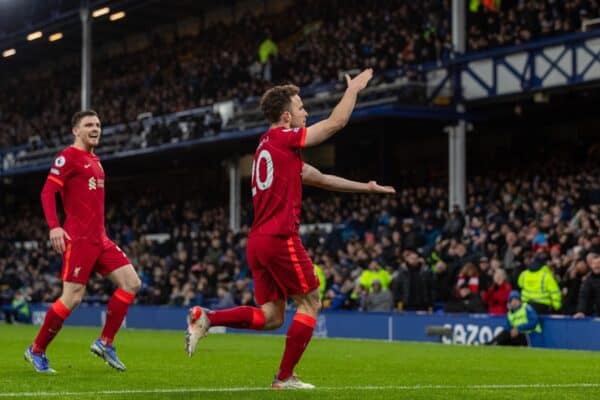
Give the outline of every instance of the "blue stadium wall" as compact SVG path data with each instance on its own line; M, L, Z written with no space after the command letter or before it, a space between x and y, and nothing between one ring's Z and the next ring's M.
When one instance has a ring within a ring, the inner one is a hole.
M365 313L349 312L325 312L320 315L315 331L315 337L328 337L398 341L436 342L477 345L488 342L502 327L506 318L486 315L447 314L389 313ZM534 347L587 350L600 350L600 318L573 319L569 317L542 317L543 334L532 336L531 341ZM124 323L125 328L175 330L184 330L187 309L174 307L154 306L133 306L130 310ZM65 324L76 326L102 326L105 318L105 306L80 306L70 317ZM428 337L425 332L427 326L443 326L451 328L453 333L452 338ZM265 332L242 331L231 329L215 329L221 332L232 332L284 334L291 320L292 313L288 313L284 326L278 330ZM32 306L34 324L41 324L48 308L43 306Z

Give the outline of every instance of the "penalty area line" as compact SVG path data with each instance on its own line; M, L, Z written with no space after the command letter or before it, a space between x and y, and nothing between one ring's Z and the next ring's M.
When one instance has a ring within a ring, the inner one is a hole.
M320 391L354 390L361 391L399 390L404 391L439 390L492 390L515 389L540 389L563 388L600 388L600 383L575 383L555 384L533 383L531 384L484 384L462 385L399 385L377 386L348 386L326 387L318 387L313 390ZM226 388L192 387L190 388L139 389L108 390L92 391L67 391L53 392L49 391L29 392L0 392L0 398L45 397L75 397L84 396L142 394L196 393L243 392L259 392L275 390L268 387L234 387Z

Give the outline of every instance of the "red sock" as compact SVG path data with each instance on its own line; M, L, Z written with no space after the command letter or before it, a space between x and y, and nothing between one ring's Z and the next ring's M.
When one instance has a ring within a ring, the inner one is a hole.
M123 321L130 305L133 301L136 295L118 288L114 293L107 306L106 320L100 339L107 344L112 344L113 340Z
M278 374L276 379L284 380L290 377L293 373L294 368L299 361L304 351L311 339L316 323L316 319L306 314L296 313L290 326L287 333L286 344L285 349Z
M32 352L37 354L45 352L47 347L62 327L63 323L67 318L71 312L60 300L56 300L48 310L45 317L44 321L32 346Z
M262 330L265 324L265 317L263 311L259 308L247 306L240 306L238 307L215 311L208 311L207 316L212 326L223 326L240 329L245 329Z

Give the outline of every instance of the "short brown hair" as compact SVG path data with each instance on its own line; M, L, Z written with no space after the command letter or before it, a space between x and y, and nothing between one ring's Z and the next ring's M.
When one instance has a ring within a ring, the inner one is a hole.
M94 116L98 117L98 115L96 111L89 109L88 110L84 110L76 112L72 117L71 122L72 128L76 127L83 118L89 116Z
M289 106L291 102L291 98L299 93L300 89L296 86L292 84L276 86L266 91L262 97L260 102L260 106L264 116L269 122L274 123L278 122L281 115Z

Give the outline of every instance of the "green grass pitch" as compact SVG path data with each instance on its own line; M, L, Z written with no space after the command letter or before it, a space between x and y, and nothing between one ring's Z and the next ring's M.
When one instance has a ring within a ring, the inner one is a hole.
M284 336L233 335L213 334L200 342L196 355L192 359L186 356L183 349L184 337L183 332L124 330L119 333L116 344L120 358L128 366L128 372L116 372L90 354L89 347L100 329L65 327L48 351L52 367L59 372L54 375L37 374L23 359L23 352L36 333L37 327L0 325L0 399L244 399L570 399L600 399L600 353L555 350L473 347L454 345L343 340L339 339L314 339L296 370L303 380L318 385L315 391L276 391L268 388L278 366L284 343Z

